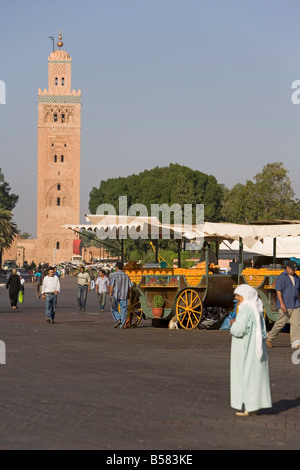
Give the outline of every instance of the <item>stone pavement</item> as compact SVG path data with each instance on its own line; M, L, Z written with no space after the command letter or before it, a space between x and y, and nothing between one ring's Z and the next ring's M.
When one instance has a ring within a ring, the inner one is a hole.
M174 330L152 327L151 321L143 321L137 329L112 329L113 322L109 311L99 312L95 292L89 293L86 314L78 314L76 303L76 279L62 279L62 292L59 297L56 324L50 325L44 321L44 303L34 297L34 287L27 282L25 288L25 302L15 311L10 310L7 290L0 287L0 339L6 344L6 364L0 365L1 390L0 425L0 450L56 449L147 450L248 449L299 449L300 395L299 383L300 365L292 364L288 333L281 333L269 355L273 409L263 411L257 417L237 418L229 403L229 381L230 335L228 331L197 331Z

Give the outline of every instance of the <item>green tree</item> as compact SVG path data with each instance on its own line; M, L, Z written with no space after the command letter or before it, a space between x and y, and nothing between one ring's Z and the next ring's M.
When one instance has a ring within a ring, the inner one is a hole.
M11 211L15 208L19 197L14 194L10 194L11 189L8 184L5 180L2 172L0 168L0 269L2 266L2 257L3 249L10 247L14 238L18 232L16 224L12 220L12 215Z
M261 206L258 216L261 214L261 219L298 219L300 210L300 200L295 199L295 195L287 170L283 167L283 163L272 163L265 166L262 172L257 174L255 177L256 188L258 193L258 201Z
M248 223L262 220L281 219L279 220L294 219L299 219L300 211L300 202L295 196L291 182L288 176L288 170L284 169L283 163L276 162L267 164L263 169L261 173L256 174L254 178L254 182L248 180L245 185L237 184L229 191L225 192L222 213L223 219L228 222L239 223Z
M18 195L10 193L11 189L8 184L5 180L1 168L0 169L0 207L9 211L12 211L15 207L18 201L19 197Z
M212 175L207 175L197 170L193 170L185 166L177 164L171 164L167 167L156 167L150 170L146 170L136 175L131 175L127 177L109 179L105 181L101 181L99 188L92 188L90 195L89 208L92 213L96 213L98 206L105 203L113 205L118 213L119 196L127 196L128 207L136 203L145 205L150 216L151 204L166 204L170 205L177 203L182 206L185 204L203 204L205 212L205 219L211 221L216 221L220 220L220 214L223 197L223 192L222 187Z
M11 212L7 210L0 207L0 249L1 251L6 248L9 248L14 238L17 234L18 232L16 224L12 221L12 216Z
M195 224L195 204L204 204L205 217L208 221L219 221L221 216L221 211L223 196L223 188L218 183L214 176L205 174L199 171L177 164L171 164L166 167L158 167L125 177L112 178L105 181L101 181L99 188L92 188L90 195L89 208L92 213L96 213L98 206L102 204L109 204L113 205L117 215L119 212L119 196L127 196L127 201L128 207L136 203L143 204L147 209L149 217L151 214L151 205L156 204L161 205L166 203L170 207L174 204L179 204L182 208L182 213L184 204L193 204L193 221ZM144 254L144 260L153 260L155 254L149 250L149 241L137 240L127 240L125 246L125 256L129 260L131 251L138 250ZM172 250L177 250L177 244L169 240L161 240L159 244L161 249ZM173 223L173 215L171 212L170 217L170 222Z
M29 239L33 236L29 233L27 232L24 232L20 233L21 240L22 239Z

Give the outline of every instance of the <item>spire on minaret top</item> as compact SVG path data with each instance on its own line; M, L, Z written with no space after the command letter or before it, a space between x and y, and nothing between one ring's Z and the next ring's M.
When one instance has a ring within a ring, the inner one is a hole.
M59 32L57 44L58 49L57 49L50 54L49 58L50 62L52 60L70 60L71 62L71 58L69 54L70 53L68 53L62 49L62 48L64 44L62 40L62 33L60 29Z
M62 38L62 34L60 29L59 32L59 34L58 39L59 39L57 43L57 45L60 49L63 45Z

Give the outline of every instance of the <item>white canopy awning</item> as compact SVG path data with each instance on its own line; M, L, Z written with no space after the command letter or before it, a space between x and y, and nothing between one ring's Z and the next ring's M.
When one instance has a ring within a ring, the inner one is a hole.
M111 238L141 238L145 239L168 238L182 238L183 236L182 232L178 226L178 229L171 225L161 224L159 220L155 217L128 216L108 215L86 215L86 220L92 224L63 225L63 227L76 231L85 230L94 231L100 239Z
M282 237L295 237L300 236L300 223L293 224L259 225L248 225L224 223L216 223L204 222L203 229L204 236L215 236L223 239L224 240L237 240L242 239L243 244L250 248L256 243L268 237L273 238L271 239Z
M294 257L300 260L300 236L298 237L279 237L276 241L276 258L290 258ZM273 256L274 247L273 242L273 238L268 237L263 240L257 242L250 248L244 246L243 250L244 254L244 258L252 258L258 256ZM219 247L219 259L231 259L239 257L239 244L237 240L230 243L227 241L223 241Z
M202 225L194 226L165 224L161 224L156 217L152 217L105 215L86 215L86 220L91 224L67 225L63 225L63 227L74 230L81 230L94 231L106 238L108 234L114 232L116 237L127 238L134 234L136 238L151 238L152 234L157 234L156 238L168 238L166 235L169 230L170 238L184 238L188 240L202 239L223 241L222 240L234 241L242 239L243 244L250 248L258 242L267 238L296 237L300 236L300 223L290 223L258 225L249 225L226 223L216 223L206 222Z

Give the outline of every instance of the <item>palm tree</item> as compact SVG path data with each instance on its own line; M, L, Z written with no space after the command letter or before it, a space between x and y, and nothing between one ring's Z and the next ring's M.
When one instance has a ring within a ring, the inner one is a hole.
M14 238L18 232L16 224L12 220L12 213L8 210L4 209L0 207L0 269L2 265L2 253L3 249L10 247L12 243Z

